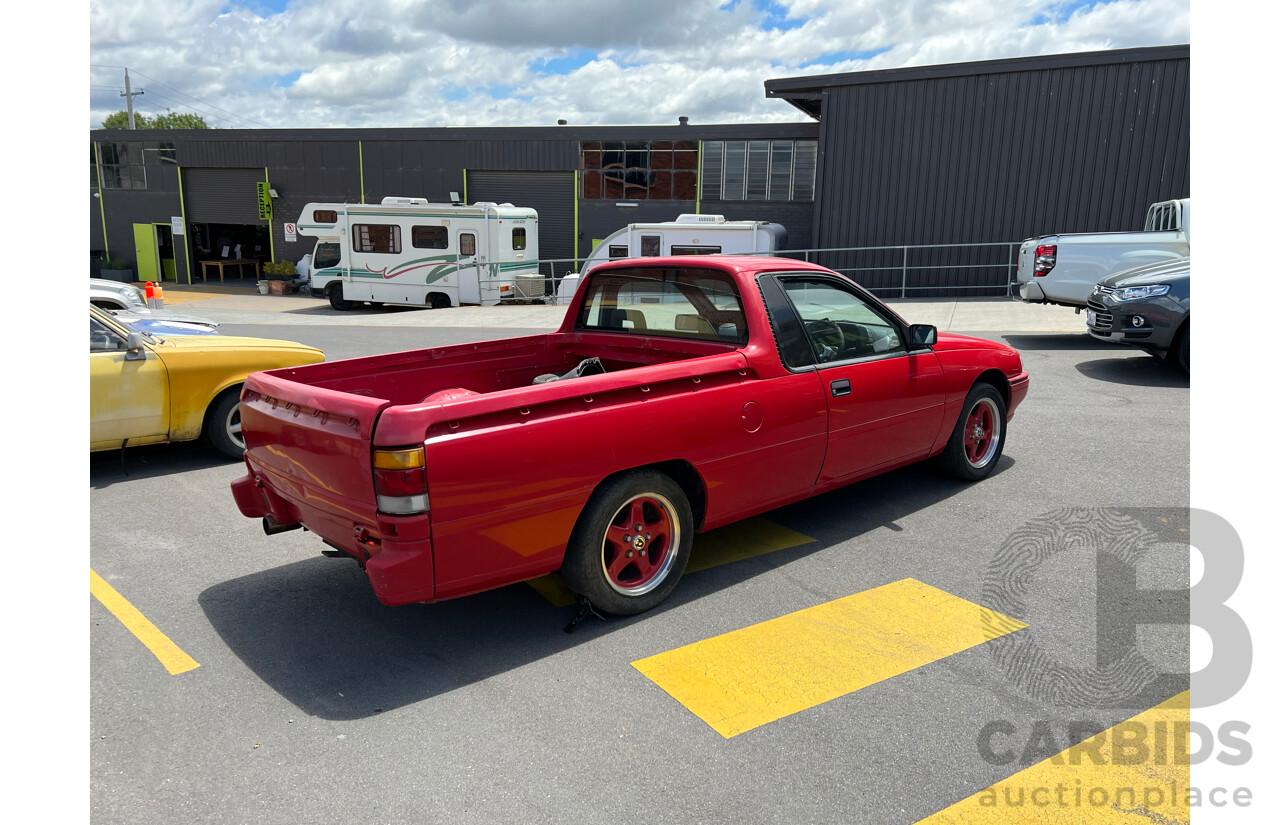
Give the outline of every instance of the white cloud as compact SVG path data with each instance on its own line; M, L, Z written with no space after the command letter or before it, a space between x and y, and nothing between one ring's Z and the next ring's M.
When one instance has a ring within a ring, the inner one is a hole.
M174 4L168 0L90 0L90 127L121 107L122 65L148 93L134 101L142 113L195 110L219 128L265 124L278 127L552 125L558 117L580 125L672 123L682 114L700 123L804 120L803 114L781 101L764 99L763 82L770 78L1064 52L1190 42L1190 0L1120 0L1092 5L1048 0L782 0L789 29L770 28L762 2L712 0L539 0L293 0L277 14L235 1ZM597 57L567 74L546 73L543 63L580 52Z

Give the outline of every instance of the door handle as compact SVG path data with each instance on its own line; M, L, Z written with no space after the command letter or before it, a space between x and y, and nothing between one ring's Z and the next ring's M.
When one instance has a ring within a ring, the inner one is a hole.
M849 379L840 379L831 382L830 386L832 397L837 397L846 396L851 394L851 383Z

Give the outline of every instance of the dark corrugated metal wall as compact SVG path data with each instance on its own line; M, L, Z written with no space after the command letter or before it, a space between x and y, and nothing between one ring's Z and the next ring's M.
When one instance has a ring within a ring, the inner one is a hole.
M817 246L834 247L1019 241L1041 233L1139 230L1146 207L1154 201L1189 196L1189 59L1166 60L830 87L823 111L823 154L817 214ZM900 286L901 252L826 261L833 266L892 266L896 271L855 273L868 287ZM1003 268L912 273L911 284L1004 284ZM909 264L1004 262L1005 252L938 252L933 259L909 260ZM969 290L953 294L980 295L983 291Z
M467 200L472 203L486 201L498 203L508 202L516 206L534 208L538 213L539 259L565 259L574 257L574 176L572 172L515 172L469 171L467 175ZM556 275L563 275L562 265L557 265Z

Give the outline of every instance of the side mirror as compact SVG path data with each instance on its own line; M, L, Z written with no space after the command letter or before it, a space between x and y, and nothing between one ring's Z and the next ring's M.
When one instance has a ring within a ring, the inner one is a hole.
M931 325L917 324L911 324L908 331L909 343L909 349L913 350L924 349L931 347L937 342L937 328Z
M125 360L129 361L136 360L145 360L145 353L142 348L142 342L143 338L141 333L137 331L130 331L127 336Z

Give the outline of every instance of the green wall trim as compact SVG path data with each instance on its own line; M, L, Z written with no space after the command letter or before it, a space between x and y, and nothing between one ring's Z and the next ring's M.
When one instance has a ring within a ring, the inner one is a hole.
M110 257L109 246L109 241L107 235L107 227L105 217L105 204L104 204L99 147L98 142L92 142L95 160L95 166L98 188L98 199L103 230L104 252L109 260Z

